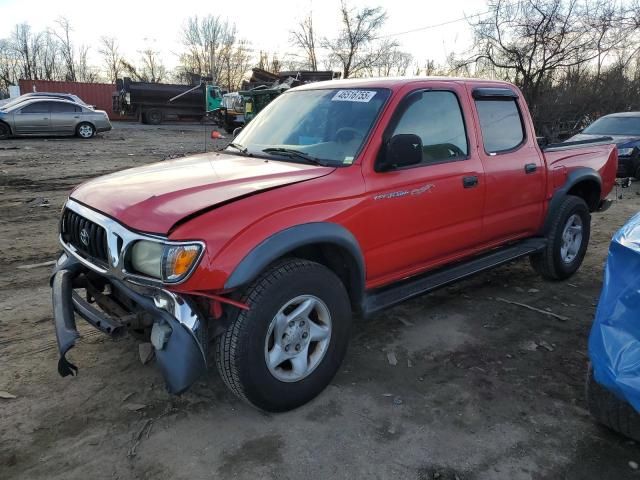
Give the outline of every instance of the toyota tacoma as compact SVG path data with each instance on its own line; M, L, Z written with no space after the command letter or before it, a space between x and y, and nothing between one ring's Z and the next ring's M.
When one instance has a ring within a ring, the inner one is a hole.
M128 332L152 344L169 393L183 393L213 362L228 387L240 398L265 411L283 411L298 407L318 395L332 379L345 356L353 313L366 317L405 300L520 257L529 257L533 268L548 279L563 280L577 272L589 242L591 212L607 209L617 170L617 150L608 137L539 147L527 106L519 89L505 82L464 79L424 78L331 81L293 88L271 103L221 152L206 153L117 172L86 182L72 191L61 215L59 239L63 249L51 277L55 329L60 353L58 370L63 377L78 371L67 355L79 336L75 320L80 317L109 336Z

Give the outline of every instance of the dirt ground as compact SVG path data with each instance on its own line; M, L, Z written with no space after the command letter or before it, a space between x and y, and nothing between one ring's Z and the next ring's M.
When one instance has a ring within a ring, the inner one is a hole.
M584 264L578 274L567 282L550 283L540 280L523 260L386 311L368 321L357 319L346 362L330 386L315 401L293 412L274 415L262 413L240 402L227 391L214 368L181 398L168 395L154 363L142 366L134 338L112 340L80 323L82 338L70 356L81 369L77 378L60 378L56 372L57 355L48 284L49 266L20 268L54 259L58 251L57 224L61 207L71 187L99 174L202 150L216 147L201 125L144 126L116 123L114 130L88 141L76 139L19 139L0 142L0 389L18 397L0 400L0 479L118 479L336 478L461 479L613 479L640 478L640 472L630 469L629 461L640 462L639 446L594 424L586 410L583 387L587 362L587 338L601 287L602 270L610 237L640 206L640 190L634 184L608 212L593 215L592 241ZM524 303L568 317L566 321L502 302L498 298Z

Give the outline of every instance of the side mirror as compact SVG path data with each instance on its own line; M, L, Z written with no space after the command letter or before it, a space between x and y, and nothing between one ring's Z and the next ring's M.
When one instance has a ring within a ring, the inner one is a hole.
M536 137L537 142L538 146L542 148L547 146L548 144L549 146L549 140L545 137Z
M423 154L423 146L421 138L417 135L413 134L399 134L393 136L388 142L383 150L383 154L378 163L377 171L386 171L392 169L418 164L422 162Z
M238 127L233 130L233 138L237 137L238 134L242 131L243 127Z

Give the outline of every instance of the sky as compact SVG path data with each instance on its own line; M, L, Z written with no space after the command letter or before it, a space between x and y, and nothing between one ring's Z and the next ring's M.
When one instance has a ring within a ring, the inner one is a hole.
M98 41L101 36L112 36L118 39L123 53L127 58L136 59L138 52L149 47L159 51L166 66L172 70L178 63L178 56L181 50L180 31L186 19L191 16L220 15L235 23L240 37L248 40L255 51L290 53L295 53L296 49L291 46L289 32L309 11L313 11L314 26L319 36L333 37L338 33L340 0L305 0L299 1L265 0L178 2L153 2L140 0L83 2L60 0L0 0L0 38L8 37L17 23L28 22L36 31L54 27L56 18L65 15L71 22L75 43L89 45L91 63L99 64ZM402 50L409 52L422 64L428 59L442 63L450 52L460 53L468 49L473 41L467 21L448 22L488 11L486 0L448 0L444 1L410 0L349 0L349 6L380 6L387 11L388 19L381 33L399 42ZM442 24L448 24L400 35L394 34Z

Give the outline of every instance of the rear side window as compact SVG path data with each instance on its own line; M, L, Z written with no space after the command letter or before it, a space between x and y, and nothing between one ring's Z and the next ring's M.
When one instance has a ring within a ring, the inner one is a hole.
M417 99L407 107L394 130L392 135L403 134L414 134L421 137L423 145L423 164L462 159L467 157L468 151L466 132L461 109L455 93L448 91L428 91L415 94Z
M71 113L80 112L81 108L72 104L60 102L53 102L51 105L51 113Z
M476 100L476 106L478 113L485 151L489 153L496 153L511 150L519 146L524 140L524 131L521 116L515 99L510 98L508 99L488 99Z
M20 113L49 113L49 107L48 102L36 102L22 108Z

